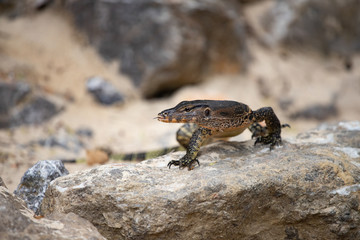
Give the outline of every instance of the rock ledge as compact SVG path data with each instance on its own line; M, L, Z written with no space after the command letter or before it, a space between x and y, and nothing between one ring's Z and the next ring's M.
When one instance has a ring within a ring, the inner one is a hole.
M360 239L359 191L360 187L360 122L348 122L335 125L325 125L315 130L301 134L290 142L284 139L284 145L270 152L267 147L261 146L252 147L253 142L219 142L203 148L199 159L201 166L191 171L165 168L168 161L182 157L183 152L174 153L133 165L119 164L106 165L56 179L50 186L44 199L41 209L44 214L73 212L93 223L102 235L109 239L303 239Z

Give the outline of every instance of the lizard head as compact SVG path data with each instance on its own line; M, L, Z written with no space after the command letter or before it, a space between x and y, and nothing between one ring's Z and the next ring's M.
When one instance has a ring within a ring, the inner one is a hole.
M158 114L157 118L159 121L171 123L197 123L209 117L212 111L209 105L209 100L196 100L194 101L183 101L174 107L163 111Z

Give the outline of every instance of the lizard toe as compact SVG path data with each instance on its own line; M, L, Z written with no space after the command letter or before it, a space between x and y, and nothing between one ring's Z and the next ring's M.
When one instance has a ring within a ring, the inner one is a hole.
M196 164L194 163L197 163L199 167L200 165L200 164L198 160L199 159L195 159L188 165L188 169L189 171L194 169Z
M179 166L180 165L180 161L178 160L174 160L170 161L167 165L169 168L170 169L172 165Z

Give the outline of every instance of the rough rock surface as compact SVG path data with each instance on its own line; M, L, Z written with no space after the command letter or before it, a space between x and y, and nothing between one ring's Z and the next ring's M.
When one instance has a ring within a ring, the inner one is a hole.
M42 214L73 212L92 222L102 235L109 239L341 239L360 239L360 211L359 207L360 195L360 122L342 122L336 125L324 125L318 129L301 134L294 140L284 140L284 145L272 151L263 146L253 146L253 142L222 142L203 147L199 159L201 166L189 171L176 168L167 169L166 165L170 160L180 158L184 152L174 153L134 165L120 164L105 165L59 178L53 181L49 187L41 207Z
M69 174L67 170L61 160L45 160L37 162L34 166L27 170L22 178L20 183L14 193L16 195L25 201L28 207L36 213L37 213L40 205L44 197L46 189L47 189L51 181L61 176Z
M203 79L204 75L215 72L238 72L248 60L245 45L246 34L241 14L241 4L235 1L193 0L181 1L159 0L115 0L111 1L103 0L96 1L88 0L67 1L67 7L73 15L78 26L87 34L91 43L97 47L102 56L109 60L120 60L121 71L130 76L136 86L139 86L144 96L151 97L162 91L173 90L183 85L198 82Z
M0 236L1 240L5 240L26 239L30 240L45 239L64 240L73 239L83 240L94 239L104 239L99 233L94 226L86 220L72 213L64 214L57 214L49 217L51 219L44 218L36 219L33 212L27 208L22 200L13 195L4 187L0 185ZM2 181L0 177L0 182Z
M266 41L271 44L276 44L280 43L297 48L307 47L317 51L322 51L325 53L336 53L346 57L350 56L355 52L360 52L360 28L358 27L360 23L360 2L357 0L349 0L345 1L341 0L291 0L285 1L281 0L277 0L273 7L269 11L263 22L264 27L269 32L266 37Z

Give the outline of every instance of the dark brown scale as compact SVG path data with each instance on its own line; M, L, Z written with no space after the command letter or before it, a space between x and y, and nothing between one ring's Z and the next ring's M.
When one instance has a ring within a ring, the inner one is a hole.
M233 101L201 100L185 101L181 102L173 108L165 110L158 114L157 120L167 122L187 123L177 132L177 139L182 146L186 147L187 151L184 157L179 160L173 160L169 162L168 166L176 165L182 168L186 167L190 170L194 168L194 163L199 163L197 159L197 155L201 146L210 139L215 138L225 138L235 136L241 133L248 128L253 133L252 136L256 138L255 144L259 143L270 144L270 149L273 149L275 145L281 145L281 127L290 126L286 124L282 125L271 107L266 107L253 111L245 104ZM267 127L262 127L256 123L265 121ZM252 124L257 124L253 128Z

